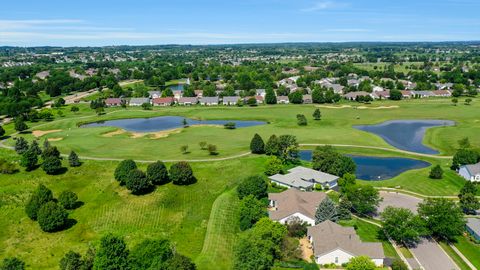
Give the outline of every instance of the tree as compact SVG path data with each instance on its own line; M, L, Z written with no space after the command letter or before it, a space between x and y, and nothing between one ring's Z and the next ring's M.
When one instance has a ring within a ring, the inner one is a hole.
M39 146L37 140L33 140L31 146L30 144L30 148L38 155L41 155L42 153L42 151Z
M353 174L347 173L343 175L343 177L338 180L338 185L343 188L345 188L349 186L352 186L356 184L356 176Z
M432 179L442 179L443 175L443 169L439 166L441 165L435 165L431 170L429 176Z
M45 143L44 151L43 149L41 156L43 157L41 158L45 160L50 157L51 157L60 159L61 157L59 150L55 146L51 146L48 142L46 145Z
M474 164L478 162L479 158L479 154L475 151L470 149L459 149L455 154L452 161L452 169L457 169L462 165L470 164Z
M473 101L472 100L471 98L467 98L465 101L465 105L471 105L469 104Z
M38 212L38 222L42 230L46 232L53 232L58 231L64 228L67 222L68 214L64 208L53 201L49 201L41 206Z
M314 120L321 120L321 114L320 109L317 108L314 112L312 116L313 116Z
M79 159L78 155L73 151L71 151L68 157L68 160L70 167L77 167L81 165L81 161Z
M382 212L381 217L384 224L383 228L387 235L395 241L400 244L404 244L408 246L414 245L420 240L420 236L425 235L425 228L422 219L418 216L412 213L409 209L401 208L396 208L389 206Z
M457 106L458 100L457 98L453 98L451 101L454 106Z
M301 114L297 114L297 124L300 126L306 126L307 124L307 120L305 116L306 115Z
M424 221L429 232L438 238L450 241L454 240L456 236L461 235L464 229L465 223L462 210L454 202L444 198L428 198L419 204L418 211L419 215Z
M339 221L338 220L338 213L337 208L333 201L327 196L326 198L321 201L316 211L315 216L315 224L318 224L328 220L335 222Z
M16 117L14 123L15 130L21 133L29 128L26 123L25 123L21 117Z
M243 231L250 228L259 220L263 217L267 216L265 209L265 207L262 202L257 199L252 195L248 195L241 200L239 208L239 217L240 229Z
M137 195L146 193L152 189L153 185L147 178L145 173L142 171L138 169L134 169L129 172L127 176L126 185L127 189L131 191L133 195L134 194L138 194Z
M342 189L343 195L346 199L350 201L352 205L352 211L357 213L361 215L368 215L374 213L379 204L382 200L377 190L371 186L365 185L355 184L357 185L348 186Z
M267 195L267 188L268 188L267 184L265 180L262 176L254 175L256 176L251 176L246 178L241 181L237 188L237 192L240 199L242 199L245 197L249 195L253 195L256 199L261 199L266 197Z
M460 149L466 149L470 148L471 145L468 137L465 137L463 138L458 141L458 146L459 144Z
M224 124L224 128L227 129L236 129L236 123L234 122L228 122Z
M16 137L14 149L17 153L21 155L22 154L29 149L29 146L27 141L22 137L18 137L17 139Z
M339 153L331 146L327 145L328 146L320 146L315 149L312 156L313 169L317 170L342 177L344 175L348 173L350 174L354 174L356 170L356 165L351 157L344 156Z
M146 171L146 174L149 181L156 185L160 185L168 183L169 181L168 171L165 165L162 161L157 161L157 162L149 164Z
M275 93L272 88L268 88L266 89L265 100L266 104L277 104L277 99Z
M394 89L390 90L390 95L389 99L392 100L401 100L403 96L401 92L398 90L392 90Z
M47 174L52 175L59 173L62 168L62 165L60 157L50 156L45 159L44 160L42 164L42 168Z
M0 270L24 270L25 268L25 263L21 260L15 257L5 257L0 265Z
M278 139L276 135L271 135L265 146L265 153L268 155L279 155L280 148Z
M345 270L375 270L376 266L374 262L367 256L357 256L359 257L354 257L350 259L345 268Z
M141 242L132 249L129 255L130 269L166 269L162 268L155 267L156 264L165 264L165 262L173 257L174 255L171 245L169 241L165 239L161 239L157 240L146 239Z
M199 142L199 145L201 150L205 150L207 145L207 142L203 141Z
M118 164L114 173L114 178L122 185L126 184L128 173L132 170L137 169L137 167L136 163L132 160L123 160Z
M299 146L296 137L292 135L282 135L278 137L279 154L279 158L286 162L296 163L298 160L299 155L298 146Z
M94 260L93 269L96 270L125 270L129 269L128 260L129 251L128 250L126 244L122 238L115 236L111 234L107 234L100 239L100 246L97 252Z
M29 148L27 151L23 152L21 159L20 164L22 167L25 167L26 171L30 171L36 168L38 160L38 157L36 152L33 148Z
M180 148L180 149L182 153L182 154L186 154L189 153L188 150L188 145L182 145Z
M476 214L476 210L480 208L480 204L478 199L477 199L475 194L469 193L465 193L467 194L463 194L460 198L460 207L462 208L463 212L467 214L474 215Z
M400 259L396 258L392 260L391 269L394 270L409 270L408 266Z
M78 198L76 194L74 192L70 191L62 191L64 192L60 193L58 200L59 204L68 210L75 209L77 205Z
M77 113L79 111L79 107L77 106L72 106L70 110L72 112Z
M2 138L5 134L6 133L2 125L0 125L0 138Z
M82 270L83 268L83 261L81 256L79 253L72 251L68 251L60 261L59 265L61 270Z
M289 101L290 103L295 104L302 104L303 102L303 96L301 92L300 91L296 91L294 92L293 92L288 95Z
M301 238L305 236L307 233L307 229L310 225L306 222L296 216L291 216L291 217L287 219L286 223L288 234L288 236L297 238Z
M170 172L170 178L175 185L188 185L192 184L196 182L196 179L190 166L187 162L182 161L174 164L170 167L169 174Z
M162 269L167 270L196 270L196 266L194 262L189 258L185 256L178 253L176 253L172 258L166 261ZM154 268L157 269L159 268Z
M48 202L53 201L53 195L52 191L42 184L40 184L37 188L32 194L27 202L25 210L28 217L33 220L37 220L37 216L38 212L42 205Z
M270 176L284 172L283 171L283 165L282 160L275 156L270 156L266 163L265 175Z
M218 155L218 153L217 146L212 144L209 144L207 148L210 155Z
M250 149L252 153L257 154L261 154L265 153L265 145L263 140L259 134L255 133L250 143Z

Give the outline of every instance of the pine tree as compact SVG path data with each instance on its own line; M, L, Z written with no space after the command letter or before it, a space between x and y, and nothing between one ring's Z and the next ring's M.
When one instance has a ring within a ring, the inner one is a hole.
M332 200L328 197L326 197L319 205L315 214L315 220L316 224L318 224L328 220L335 222L338 221L338 213L337 208Z
M278 138L276 135L271 135L265 146L264 150L267 155L279 155L280 148Z
M42 168L47 174L52 175L57 174L60 170L62 167L62 165L60 157L54 156L47 156L44 160L42 164Z
M343 198L339 203L338 208L338 218L341 220L350 220L351 218L351 210L352 206L351 202L346 199L347 198Z
M15 141L15 145L14 148L17 153L21 155L22 154L29 149L29 146L27 141L22 137L17 137Z
M273 89L267 89L266 91L265 100L266 104L277 104L277 99L275 93Z
M71 153L69 155L68 159L70 167L77 167L81 165L81 163L79 159L77 154L73 151L71 151Z
M256 133L252 139L250 145L250 149L252 153L257 154L261 154L265 153L265 145L263 140L260 135Z
M29 148L27 151L23 152L20 163L21 166L26 168L27 171L29 171L33 170L36 166L38 161L38 157L37 154L33 148Z
M37 155L41 155L42 153L42 151L39 146L37 141L35 139L30 146L30 147Z
M33 220L36 220L38 211L43 204L53 200L53 195L52 191L45 186L41 184L40 184L31 196L28 201L25 208L26 213L29 218Z
M21 133L22 132L28 129L29 128L25 122L24 122L22 118L18 117L17 117L14 122L16 123L14 123L15 127L15 130Z
M321 120L321 114L320 109L317 108L314 112L313 114L314 120Z
M0 126L0 138L4 136L5 135L5 131L3 127L2 126L1 124Z

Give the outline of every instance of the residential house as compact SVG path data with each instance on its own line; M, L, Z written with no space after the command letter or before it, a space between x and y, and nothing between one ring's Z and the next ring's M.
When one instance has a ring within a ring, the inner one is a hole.
M153 105L160 106L170 106L174 104L175 102L175 101L174 97L160 97L158 98L154 98L153 101Z
M421 98L426 98L434 96L433 92L431 91L412 91L414 95L415 96Z
M197 98L202 98L203 96L203 90L194 90L195 96L199 97Z
M230 106L233 105L237 105L238 101L242 98L239 96L224 96L223 99L223 104L226 105Z
M183 97L183 90L173 90L172 92L174 96L174 98L178 100L179 99L182 97Z
M131 98L129 102L129 106L141 106L145 103L149 104L151 103L149 98Z
M50 77L50 71L46 70L48 71L43 71L36 74L35 76L40 79L43 80L45 80L49 75Z
M479 163L460 166L458 173L461 176L468 181L476 182L480 182L480 161Z
M390 95L390 91L386 90L387 91L381 91L374 93L379 97L377 98L384 99L389 99Z
M476 218L467 218L466 230L470 233L469 234L477 240L480 241L480 219Z
M219 104L219 98L217 97L202 97L200 100L200 104L206 106L215 106Z
M310 95L304 95L302 96L303 102L303 104L311 104L313 103L312 96Z
M310 72L315 71L319 69L319 67L309 66L305 66L303 67L305 71Z
M315 225L315 212L321 201L327 197L325 193L321 192L306 192L295 189L289 189L280 193L268 193L269 203L269 218L283 224L287 224L295 218L298 218L304 222L308 223L311 227Z
M448 90L452 89L453 85L453 83L437 83L434 85L438 88L436 89L443 90Z
M287 104L289 103L289 99L288 96L277 96L276 99L277 99L277 103L280 104Z
M262 96L260 97L265 98L266 94L266 90L264 89L256 89L255 92L256 90L256 95L258 96Z
M385 256L382 244L373 242L362 242L353 227L344 227L328 220L314 226L307 228L307 235L312 245L314 255L316 263L322 265L329 264L342 265L348 263L351 258L362 255L370 257L377 267L383 266Z
M309 190L313 189L314 185L319 184L325 187L331 188L337 186L338 176L333 175L301 166L298 166L287 171L290 173L284 175L280 174L276 174L269 177L270 181L284 187L300 189L301 190Z
M436 91L432 91L433 95L437 97L451 97L452 95L452 93L448 90L434 90Z
M363 91L356 91L354 92L350 92L344 95L343 97L348 100L356 100L358 97L363 96L361 97L370 96L375 99L376 98L378 98L378 96L373 94L374 93L370 93Z
M122 100L121 98L107 98L105 101L105 105L108 107L121 106L123 101Z
M373 86L372 91L375 92L381 92L385 90L383 87L377 86Z
M198 98L196 97L182 97L178 99L178 104L181 105L194 105L198 103Z
M407 99L414 97L414 93L412 91L404 90L399 91L402 93L402 98Z
M351 79L347 80L347 82L348 86L352 86L357 87L359 86L360 82L358 79Z
M161 97L161 91L148 91L149 97L152 99Z

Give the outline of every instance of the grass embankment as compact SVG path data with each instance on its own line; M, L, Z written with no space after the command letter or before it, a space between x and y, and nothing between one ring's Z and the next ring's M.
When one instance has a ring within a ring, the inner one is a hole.
M159 187L152 193L142 196L131 195L125 188L120 186L113 178L113 172L117 162L86 161L81 167L69 169L66 174L55 176L48 176L40 169L27 173L22 171L13 175L1 176L0 203L0 257L17 256L26 261L28 266L33 269L49 269L56 268L61 257L70 249L82 252L86 250L88 243L94 243L104 234L110 232L124 236L130 247L147 238L169 238L181 253L195 259L201 254L200 266L205 259L207 263L211 260L227 266L231 260L230 242L235 238L231 235L215 235L231 228L223 227L235 221L222 210L211 212L215 200L226 191L233 189L241 178L261 171L265 160L257 157L248 157L237 160L191 164L199 182L190 186L175 186L170 183ZM45 184L58 196L61 191L70 190L75 192L84 205L72 212L70 216L78 222L71 229L56 233L43 233L37 223L28 219L24 211L24 206L31 193L39 183ZM10 151L0 150L0 157L15 158ZM236 207L227 196L225 207ZM207 241L204 246L204 240L209 226L211 226ZM212 247L218 243L223 241L224 245ZM146 169L143 163L140 168Z
M471 269L463 260L447 243L443 242L439 242L440 247L445 251L448 255L455 263L461 270L471 270Z
M457 249L478 269L480 269L480 244L477 244L473 242L465 236L460 236L462 237L457 237L457 243L454 244Z

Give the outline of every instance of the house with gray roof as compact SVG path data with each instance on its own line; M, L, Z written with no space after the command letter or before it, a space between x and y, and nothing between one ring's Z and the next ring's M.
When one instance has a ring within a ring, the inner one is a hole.
M289 103L289 99L288 96L278 96L276 98L277 100L277 104L287 104Z
M426 98L434 96L434 93L431 91L413 91L411 92L415 95L414 96L421 98Z
M337 186L338 176L333 175L301 166L298 166L287 171L290 173L284 175L280 174L276 174L269 177L270 181L278 185L290 188L295 188L301 190L312 190L315 184L319 184L325 187L331 188Z
M306 192L295 189L289 189L280 193L268 193L269 203L269 215L270 219L277 221L283 224L287 224L294 219L299 219L311 225L311 226L315 225L315 216L316 210L321 201L327 197L325 192Z
M217 97L202 97L200 100L200 104L206 106L215 106L219 104L219 98Z
M467 218L466 230L477 240L480 241L480 219L474 218Z
M303 104L311 104L313 103L312 96L313 95L304 95L302 96Z
M256 95L261 96L264 98L266 95L266 90L264 89L256 89L255 92L256 90Z
M151 102L149 98L131 98L129 102L129 106L141 106L145 103L151 104Z
M196 97L182 97L178 99L178 104L181 105L194 105L198 103L198 98Z
M238 101L242 98L239 96L224 96L222 100L223 104L223 105L227 105L229 106L233 105L237 105Z
M476 164L471 164L460 166L459 171L458 170L459 175L466 179L468 181L476 182L480 182L480 162Z
M362 255L370 257L377 267L383 266L385 256L382 244L374 242L362 242L353 227L344 227L328 220L314 226L307 228L307 235L311 244L316 263L321 265L330 264L340 265L348 263L351 258Z
M149 97L152 99L161 97L161 91L148 91Z

